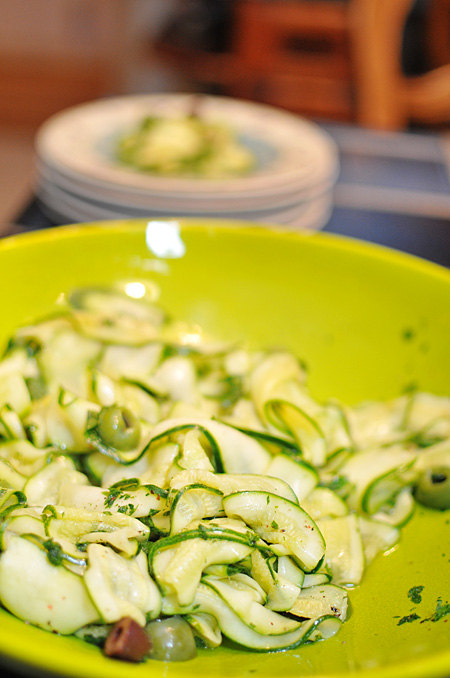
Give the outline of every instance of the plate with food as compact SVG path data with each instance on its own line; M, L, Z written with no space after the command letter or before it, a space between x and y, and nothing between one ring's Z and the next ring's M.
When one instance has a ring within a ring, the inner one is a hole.
M106 199L113 205L138 206L155 209L168 208L189 213L227 210L283 207L294 199L300 201L334 186L339 170L338 154L333 140L317 125L301 117L276 108L226 97L175 93L114 97L95 101L60 112L43 124L36 137L37 169L40 183L46 186L57 185L65 190L76 191L81 197Z
M0 662L27 675L109 678L129 673L138 676L297 676L379 678L422 676L446 678L450 670L449 634L450 406L448 354L450 275L446 269L398 252L329 234L301 233L226 220L113 221L61 227L7 238L0 243L0 276L4 288L0 382Z

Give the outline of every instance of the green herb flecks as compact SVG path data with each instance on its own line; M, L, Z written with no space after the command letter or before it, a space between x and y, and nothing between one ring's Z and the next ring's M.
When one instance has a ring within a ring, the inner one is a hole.
M347 477L342 475L337 475L328 482L324 483L319 483L323 486L335 492L343 498L351 491L353 486L349 481Z
M122 491L122 490L115 488L104 492L105 498L104 502L105 508L111 508L117 500L126 500L131 498L131 495ZM118 510L120 511L120 507Z
M439 620L448 615L450 615L450 604L447 602L443 604L441 599L438 598L436 607L435 611L429 620L434 622Z
M231 407L243 396L244 390L243 385L243 381L241 377L233 375L228 377L224 378L223 383L223 392L221 396L221 403L222 407L226 409Z
M409 341L413 340L416 336L416 331L412 328L408 327L403 330L402 335L402 339L405 341Z
M397 625L399 626L404 624L405 623L410 623L421 618L420 617L417 613L413 613L411 614L403 617L398 621Z
M63 551L60 545L52 540L50 539L43 542L43 546L47 553L47 558L51 564L57 566L62 564L63 560Z
M415 604L419 604L422 600L422 595L421 595L424 588L424 586L416 586L411 588L408 592L408 598Z

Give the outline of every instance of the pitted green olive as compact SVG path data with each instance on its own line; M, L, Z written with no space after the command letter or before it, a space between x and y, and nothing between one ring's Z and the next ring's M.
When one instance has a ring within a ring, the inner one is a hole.
M146 627L146 631L149 636L152 646L149 656L151 659L170 662L181 661L185 661L194 658L197 653L195 639L191 628L187 622L180 616L173 616L173 617L149 622Z
M414 494L416 500L420 503L428 507L441 510L445 510L450 509L450 467L442 466L433 468L427 469L420 475Z
M139 443L140 437L140 423L136 416L127 408L114 405L113 406L102 408L99 415L98 426L98 432L103 441L109 446L122 451L127 451L136 448Z

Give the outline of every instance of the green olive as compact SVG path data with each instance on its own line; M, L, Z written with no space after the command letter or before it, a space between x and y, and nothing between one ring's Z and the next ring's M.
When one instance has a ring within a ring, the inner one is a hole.
M426 506L434 509L445 510L450 509L450 467L444 466L427 469L422 473L418 480L414 495L418 502Z
M150 638L152 644L152 648L148 656L152 659L166 662L185 661L194 658L197 653L196 645L194 635L190 626L181 616L174 616L169 618L151 621L146 627L146 631Z
M114 405L109 407L105 407L100 411L97 429L100 436L107 445L121 451L127 451L136 448L139 443L140 437L140 423L136 416L127 408Z

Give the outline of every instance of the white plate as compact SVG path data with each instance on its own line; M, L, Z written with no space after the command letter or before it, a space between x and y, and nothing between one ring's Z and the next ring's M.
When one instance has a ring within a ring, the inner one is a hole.
M269 190L261 196L220 200L194 194L183 196L172 196L151 192L130 194L115 187L109 187L97 186L92 183L68 176L64 172L59 172L39 161L36 165L37 184L41 186L49 187L53 186L86 201L102 201L119 210L127 209L159 210L165 212L169 209L186 215L193 214L197 215L218 212L225 215L238 212L244 216L247 212L280 208L314 199L326 192L332 190L336 183L334 177L310 187L303 189L296 186L286 186L284 192L276 194Z
M131 196L152 192L160 196L181 196L188 199L193 195L216 200L234 199L238 197L257 199L271 190L273 196L285 194L288 186L300 190L337 179L339 165L337 149L332 139L316 125L300 117L271 107L224 97L202 96L201 115L206 119L225 122L234 128L242 141L253 149L258 160L256 169L248 176L223 180L214 180L160 177L126 168L115 160L115 146L119 137L137 124L147 115L177 116L187 114L191 106L192 94L156 94L118 97L99 100L63 111L50 118L40 129L36 138L36 150L41 162L61 175L91 186L122 190L122 195Z
M50 217L61 223L130 218L166 219L171 217L176 218L181 218L186 215L173 210L159 211L148 209L126 207L118 208L98 200L92 201L80 198L54 185L41 185L37 191L38 198ZM259 210L248 212L244 215L238 212L230 214L229 218L240 220L244 218L249 221L274 225L278 224L302 229L315 230L323 227L329 218L333 203L331 190L313 199L299 204L288 205L281 209ZM214 218L223 214L212 212L202 216Z

